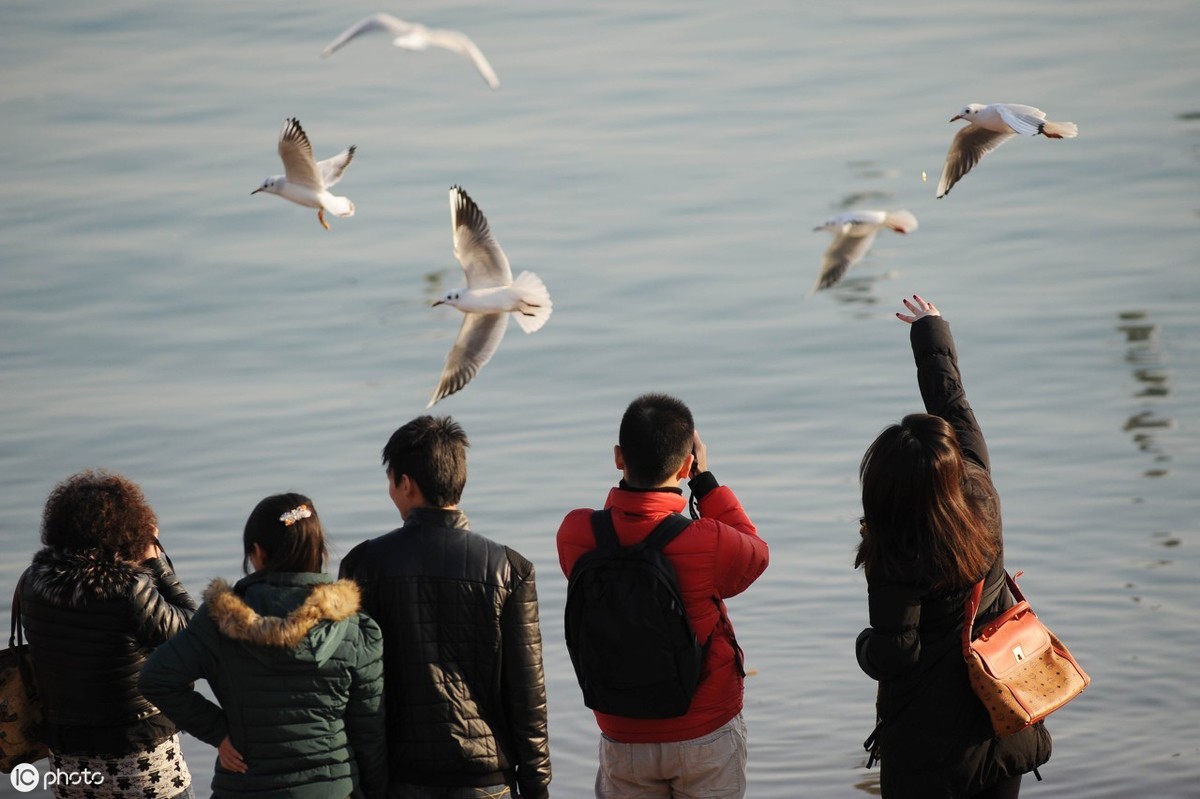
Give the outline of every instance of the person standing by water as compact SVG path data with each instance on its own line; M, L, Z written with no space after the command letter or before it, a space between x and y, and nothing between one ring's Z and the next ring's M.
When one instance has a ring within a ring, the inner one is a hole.
M458 504L467 479L467 434L451 417L418 416L395 431L382 451L389 495L404 522L399 529L357 545L342 561L340 575L356 580L363 591L365 609L380 623L386 644L385 660L390 799L498 799L511 796L546 799L551 776L539 612L533 564L514 550L475 533Z
M220 579L212 581L190 626L154 653L142 670L142 692L182 729L217 748L218 758L212 781L212 797L287 797L291 799L341 799L348 796L382 799L386 792L382 664L383 641L377 624L360 611L359 589L351 581L334 581L324 570L328 555L324 529L311 498L287 492L262 499L250 514L243 532L244 570L250 573L232 587ZM196 679L207 679L219 707L193 689Z
M103 797L149 799L192 797L191 777L181 751L177 726L139 691L138 678L149 653L187 625L196 605L177 578L160 545L156 516L137 485L122 475L99 471L83 471L55 486L44 507L41 538L44 545L20 580L21 614L31 649L34 675L41 693L45 736L52 768L69 774L98 773L100 784L55 782L52 793L61 799L84 797L103 790Z
M645 540L666 517L682 512L688 504L678 484L687 477L701 515L661 550L674 568L691 629L704 648L699 680L686 713L671 718L632 718L594 711L602 734L595 794L600 798L743 797L746 791L747 736L743 716L744 661L723 601L746 590L767 568L769 549L730 488L719 485L707 466L707 451L686 405L672 396L650 393L637 398L628 406L621 421L613 460L624 478L609 493L605 504L620 547L630 547ZM561 570L569 579L577 561L598 546L590 509L574 509L565 517L556 536ZM630 650L628 658L636 662L640 653Z
M991 479L988 449L962 385L954 342L948 325L934 305L915 294L897 318L909 324L919 388L928 413L909 415L882 431L865 453L860 464L863 514L855 566L865 568L870 625L856 639L857 662L866 674L879 682L877 698L878 725L873 736L881 766L881 795L887 799L1014 799L1018 796L1022 776L1049 760L1052 740L1041 722L1013 735L996 738L987 712L969 684L961 647L965 599L979 579L987 577L974 627L978 629L1015 603L1005 581L1000 502Z

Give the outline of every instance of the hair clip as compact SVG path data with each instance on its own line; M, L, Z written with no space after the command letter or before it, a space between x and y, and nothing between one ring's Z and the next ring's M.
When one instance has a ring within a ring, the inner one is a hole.
M313 515L312 512L306 504L302 504L294 509L282 514L279 519L284 525L289 527L299 520L311 517Z

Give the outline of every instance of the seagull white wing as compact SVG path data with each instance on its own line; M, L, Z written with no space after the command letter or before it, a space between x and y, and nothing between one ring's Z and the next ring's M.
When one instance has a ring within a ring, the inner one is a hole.
M882 225L886 221L887 212L880 210L854 210L841 213L829 218L819 229L825 229L846 232L848 225Z
M326 189L330 188L340 181L355 155L357 146L352 146L345 151L331 158L322 161L318 164Z
M285 123L278 142L278 151L284 166L286 179L290 183L311 188L316 191L321 191L324 187L322 176L314 160L311 144L296 118L289 118Z
M968 125L959 131L954 139L948 152L936 193L937 199L942 197L985 156L1016 134L1010 133L1002 133L991 131L975 125Z
M450 189L450 200L452 227L455 254L466 275L468 287L472 289L511 285L513 281L511 269L507 257L492 235L485 217L468 195L457 185Z
M327 57L361 34L376 31L385 31L396 37L405 36L412 32L415 25L385 13L378 13L363 19L343 32L321 52L321 57Z
M1010 104L998 104L996 108L1004 123L1018 134L1032 136L1038 134L1045 119L1045 113L1034 107Z
M825 252L821 271L810 293L833 286L842 279L851 266L859 262L869 250L879 230L879 224L849 223L845 232L838 234Z
M443 398L462 389L490 359L498 348L506 330L509 313L486 314L466 313L456 340L448 355L437 387L427 407L430 407Z
M490 87L494 89L499 88L500 82L494 70L482 52L470 38L459 31L447 29L428 29L424 32L429 43L455 52L470 60Z

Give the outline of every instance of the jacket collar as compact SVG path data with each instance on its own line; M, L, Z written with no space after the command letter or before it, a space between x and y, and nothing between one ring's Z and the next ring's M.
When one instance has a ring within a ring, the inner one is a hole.
M360 608L360 593L357 585L348 579L331 582L329 575L321 574L256 573L240 580L234 588L222 579L214 579L204 593L203 598L220 632L229 638L243 642L290 649L299 645L313 628L322 621L338 622L352 617ZM293 588L312 586L307 597L285 617L258 614L242 597L248 588L267 584Z
M646 493L673 493L682 495L682 488L677 486L671 487L663 487L645 488L629 485L626 480L622 479L619 483L618 488L626 491Z
M644 491L619 487L611 488L605 506L636 516L660 516L672 513L683 512L688 503L682 492L666 491Z
M460 510L450 510L433 507L418 507L410 510L402 528L417 527L425 529L437 527L460 529L470 529L466 514Z
M95 550L65 550L54 547L45 547L34 555L28 574L28 581L33 591L54 605L65 606L80 606L90 602L111 600L128 594L137 579L151 573L138 565L119 560Z

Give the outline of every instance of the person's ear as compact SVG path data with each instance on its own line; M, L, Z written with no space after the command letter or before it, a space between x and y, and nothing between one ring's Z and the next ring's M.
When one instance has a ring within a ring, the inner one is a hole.
M254 543L249 556L251 564L256 571L261 570L267 562L267 554L262 546L258 543Z
M689 453L683 460L680 468L676 476L679 480L687 479L690 475L692 466L695 460L694 454Z
M622 452L619 444L614 445L614 462L617 470L624 472L625 468L625 464Z

